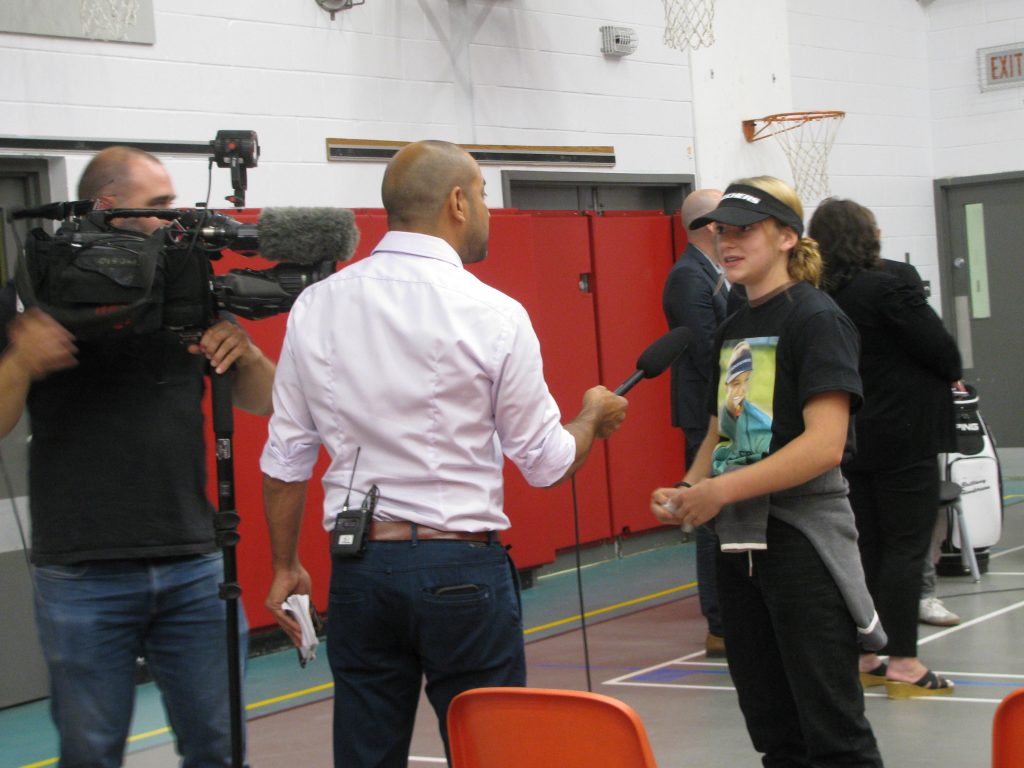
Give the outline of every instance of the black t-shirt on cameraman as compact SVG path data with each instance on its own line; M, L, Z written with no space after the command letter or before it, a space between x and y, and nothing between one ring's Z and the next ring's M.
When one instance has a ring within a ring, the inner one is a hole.
M189 353L176 335L162 331L125 339L77 343L79 366L51 374L31 385L27 405L31 423L29 485L32 525L32 561L38 565L74 563L91 560L151 558L207 553L215 550L211 507L205 495L206 477L202 410L204 358ZM14 311L13 291L5 290L0 315L4 330ZM7 344L6 331L0 339L0 352Z

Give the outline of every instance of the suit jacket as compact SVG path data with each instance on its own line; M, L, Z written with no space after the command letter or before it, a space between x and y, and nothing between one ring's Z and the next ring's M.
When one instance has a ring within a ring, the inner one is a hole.
M706 427L709 419L705 406L706 402L712 350L715 331L727 315L727 293L723 286L719 287L721 279L709 261L698 248L691 244L685 250L669 272L663 291L663 309L670 329L682 326L689 328L693 334L693 341L671 367L671 409L673 425L685 429Z

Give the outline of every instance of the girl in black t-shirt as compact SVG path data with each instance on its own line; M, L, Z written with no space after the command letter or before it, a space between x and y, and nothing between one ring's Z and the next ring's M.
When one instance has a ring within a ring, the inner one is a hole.
M690 226L717 223L719 259L728 281L745 286L747 301L718 330L707 404L709 432L684 480L674 488L658 488L652 493L651 510L664 523L698 525L711 522L722 544L716 562L728 665L753 744L770 765L877 766L883 765L867 718L858 673L859 644L877 649L885 639L864 582L856 545L856 531L838 464L852 448L850 413L861 404L857 331L827 295L816 289L822 264L815 242L803 236L802 205L794 192L777 178L759 177L731 183L716 209ZM768 450L755 455L738 444L742 428L769 419L771 436Z

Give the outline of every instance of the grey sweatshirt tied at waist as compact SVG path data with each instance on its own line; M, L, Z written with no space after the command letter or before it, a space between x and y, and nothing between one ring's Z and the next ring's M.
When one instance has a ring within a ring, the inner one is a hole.
M853 513L848 500L848 486L839 469L833 468L802 485L725 506L709 523L718 537L723 552L739 552L766 549L767 520L770 515L796 528L808 538L832 575L856 624L861 647L866 651L877 651L885 646L887 639L867 587L857 542L857 531Z

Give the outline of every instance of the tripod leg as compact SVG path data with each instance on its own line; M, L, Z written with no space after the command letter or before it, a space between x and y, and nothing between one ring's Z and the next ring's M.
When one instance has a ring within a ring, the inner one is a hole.
M243 768L243 723L241 681L241 663L239 645L239 609L238 602L241 592L237 579L236 545L239 539L237 528L240 518L235 508L232 436L233 432L233 417L231 395L233 368L221 375L210 370L212 407L216 452L218 508L214 521L218 545L223 549L224 579L220 586L220 596L226 603L226 633L231 724L232 768Z

